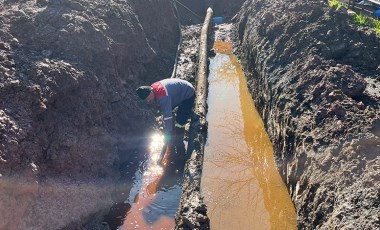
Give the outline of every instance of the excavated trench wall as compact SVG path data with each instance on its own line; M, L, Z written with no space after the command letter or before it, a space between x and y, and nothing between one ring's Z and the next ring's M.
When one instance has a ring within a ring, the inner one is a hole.
M146 1L121 0L111 1L107 0L93 1L84 0L68 1L55 0L19 1L7 0L0 3L0 210L0 229L59 229L72 222L79 224L91 215L112 205L111 194L114 189L120 189L113 183L119 176L119 164L134 156L136 147L142 145L146 132L154 123L154 113L136 97L134 90L139 84L148 84L171 74L179 38L178 20L172 2L168 0Z
M265 122L267 130L275 149L275 155L284 180L288 187L298 213L298 229L376 229L380 228L379 215L380 186L379 125L379 72L380 57L379 46L379 39L373 31L352 24L352 18L344 8L336 9L329 8L326 3L319 1L283 0L268 0L260 1L252 0L246 2L238 14L236 31L241 45L240 56L248 78L249 86L256 104Z

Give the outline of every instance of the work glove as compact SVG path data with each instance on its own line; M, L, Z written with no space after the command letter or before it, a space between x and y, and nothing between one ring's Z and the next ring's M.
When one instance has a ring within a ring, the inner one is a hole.
M179 129L185 128L185 125L187 124L180 125L182 124L176 123L175 124L175 128L181 128Z

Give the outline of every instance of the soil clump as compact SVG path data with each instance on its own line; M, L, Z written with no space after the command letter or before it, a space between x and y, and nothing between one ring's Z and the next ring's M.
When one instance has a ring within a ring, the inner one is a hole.
M380 177L379 132L380 117L379 112L379 72L380 59L379 38L373 30L353 25L351 17L344 8L330 8L322 1L278 0L276 1L247 1L235 18L237 39L240 43L240 56L254 100L265 122L267 131L275 148L275 154L280 171L288 187L297 211L299 229L376 229L380 227L379 218Z
M94 214L108 209L112 204L112 193L122 186L116 182L120 175L119 166L136 154L136 149L144 146L148 131L154 124L154 112L136 97L134 90L137 86L170 76L179 39L178 17L170 0L148 1L119 0L115 1L69 1L53 0L21 1L5 0L0 6L0 180L0 229L58 229L70 226L79 226Z
M180 35L177 11L170 0L148 1L127 0L97 1L27 0L23 1L5 0L0 6L0 188L0 229L80 229L86 221L86 228L101 228L99 221L113 203L115 190L128 190L116 181L120 176L120 166L138 152L136 148L144 146L147 132L155 123L153 109L139 102L133 90L137 87L170 76ZM353 25L349 13L343 8L330 8L322 1L280 0L246 1L237 15L233 16L244 1L227 1L210 1L204 5L187 2L191 10L203 17L208 6L215 6L215 16L233 17L235 33L229 36L230 25L218 26L220 39L232 36L235 48L245 70L251 92L274 146L276 160L296 208L299 229L375 229L380 228L379 216L380 184L380 117L378 113L380 96L380 62L379 37L370 29ZM182 27L183 43L180 50L176 77L195 83L196 67L201 24ZM186 15L177 6L183 23L202 23L204 18ZM202 226L192 222L188 226ZM181 199L192 198L188 194Z

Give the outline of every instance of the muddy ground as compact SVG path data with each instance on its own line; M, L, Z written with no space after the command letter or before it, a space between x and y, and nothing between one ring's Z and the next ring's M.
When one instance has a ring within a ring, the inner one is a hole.
M249 86L256 104L265 122L267 130L275 149L276 158L282 175L287 184L298 214L298 228L304 229L380 229L380 189L380 156L379 151L380 139L380 117L379 113L380 91L379 75L380 61L379 36L372 30L352 24L352 18L344 8L338 10L329 8L325 2L318 1L286 0L270 1L246 1L244 6L236 17L238 39L240 43L240 57L249 81Z
M246 1L242 9L233 19L234 33L230 31L229 25L222 25L214 28L217 32L216 40L232 40L235 47L235 54L239 55L247 76L250 90L263 118L275 149L275 157L281 173L297 210L298 229L380 229L379 203L380 197L379 115L380 85L379 67L380 63L379 48L379 38L373 30L354 25L350 13L343 8L339 10L329 8L326 3L318 1L309 2L299 1ZM201 222L182 224L183 229L191 228L207 229ZM192 197L186 194L185 198Z
M179 38L178 20L174 8L169 0L149 1L63 1L57 0L17 1L1 1L0 10L0 171L0 229L59 229L74 223L79 226L94 214L108 209L112 204L112 193L120 188L116 182L119 176L119 166L136 154L135 149L143 146L146 133L155 123L153 111L139 101L135 95L134 89L141 84L160 79L171 74ZM146 11L153 8L157 10Z
M154 110L138 100L134 93L136 87L171 75L179 39L178 18L170 0L147 1L123 0L112 1L62 0L0 1L0 136L0 229L79 229L86 222L84 229L99 228L99 221L113 203L115 191L128 189L117 183L120 173L119 167L131 158L144 143L146 133L155 125ZM379 101L380 93L379 74L380 68L379 39L373 31L353 25L347 11L329 9L325 2L317 1L286 0L260 1L247 0L237 15L233 17L244 1L209 1L216 8L215 15L233 19L236 27L233 35L236 50L244 67L254 100L263 118L275 149L276 160L296 207L299 229L379 229L380 171L379 140L380 134ZM200 25L183 28L184 43L181 49L177 77L194 81L197 59L197 41ZM201 14L207 6L188 2L193 12ZM188 23L197 23L194 15L181 18Z

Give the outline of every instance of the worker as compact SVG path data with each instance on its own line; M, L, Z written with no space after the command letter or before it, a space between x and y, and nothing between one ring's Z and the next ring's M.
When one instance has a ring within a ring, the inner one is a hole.
M172 143L173 126L178 129L183 130L187 121L190 116L195 98L195 91L193 85L187 81L173 78L164 79L154 83L150 86L141 86L135 90L139 97L149 103L154 101L158 103L161 112L163 116L164 124L164 131L165 143L170 146ZM173 109L178 106L176 118L174 122L172 113ZM181 142L182 140L184 131L182 133Z

